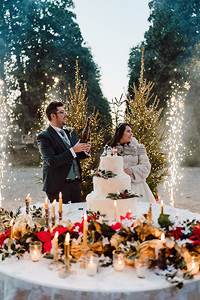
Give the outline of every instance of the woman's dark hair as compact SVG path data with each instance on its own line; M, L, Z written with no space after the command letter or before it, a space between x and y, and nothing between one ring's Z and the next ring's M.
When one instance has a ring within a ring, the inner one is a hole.
M51 121L51 116L52 112L54 114L56 114L57 110L57 106L58 107L62 106L63 108L63 103L59 101L53 101L47 106L46 110L46 114L49 121Z
M124 133L126 126L129 126L131 129L131 126L127 123L121 123L116 126L114 135L110 141L109 140L107 144L111 147L115 147L122 137Z

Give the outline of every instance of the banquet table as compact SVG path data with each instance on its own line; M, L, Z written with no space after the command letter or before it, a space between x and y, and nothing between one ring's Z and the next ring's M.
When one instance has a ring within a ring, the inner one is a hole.
M190 299L195 300L200 300L200 274L195 275L193 280L185 280L183 288L179 291L170 283L166 281L165 276L159 276L155 274L153 270L148 270L147 277L142 279L137 277L135 269L129 266L125 266L125 269L121 272L116 272L113 266L105 267L100 267L96 276L92 277L88 276L85 269L80 268L78 264L71 264L71 273L67 278L63 279L58 276L58 271L49 269L48 266L52 260L41 257L40 262L32 262L29 253L25 253L25 255L20 259L13 257L5 259L0 265L0 300L20 300L31 299L44 300L49 299L62 300L87 300L97 299L108 300L139 300L143 299L150 300L159 300L163 299L180 300ZM76 217L82 217L83 212L86 208L85 203L81 204L66 206L65 213L71 220L77 213ZM199 219L199 215L165 206L166 212L176 215L180 217L185 214L189 218L191 217ZM136 209L142 213L148 209L148 204L138 203ZM152 215L155 215L155 219L159 213L157 204L152 204ZM38 207L43 204L37 203Z

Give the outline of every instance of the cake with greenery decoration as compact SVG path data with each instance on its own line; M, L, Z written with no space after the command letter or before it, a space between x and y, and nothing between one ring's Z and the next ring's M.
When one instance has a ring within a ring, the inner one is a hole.
M132 214L136 214L136 208L137 198L141 196L131 193L131 181L130 176L124 173L123 168L123 157L116 154L118 153L113 154L112 150L108 150L105 154L105 151L100 158L100 163L98 171L93 173L93 191L86 196L87 206L88 210L98 211L102 214L104 214L109 218L113 219L116 218L116 210L115 206L117 207L118 215L125 216L128 211L131 210ZM114 207L114 200L116 201Z

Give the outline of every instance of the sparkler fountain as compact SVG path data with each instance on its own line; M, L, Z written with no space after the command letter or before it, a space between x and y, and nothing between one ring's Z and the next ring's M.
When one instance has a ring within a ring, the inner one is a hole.
M174 205L175 200L174 199L174 194L176 187L177 183L177 179L179 180L183 177L182 174L178 173L178 167L180 166L180 162L183 158L184 150L185 149L183 145L182 139L183 133L183 124L185 109L185 103L186 92L181 91L179 84L174 84L173 87L174 91L170 100L167 104L169 109L167 123L169 127L168 131L169 135L167 141L168 154L169 162L169 179L165 183L165 187L168 186L168 190L170 197L170 205ZM186 82L184 88L188 90L191 87Z
M2 190L4 187L4 174L6 171L6 164L7 156L6 151L7 143L8 129L7 118L8 114L7 110L6 99L4 95L4 81L2 80L0 80L0 207L2 207L2 201L3 199L2 194Z

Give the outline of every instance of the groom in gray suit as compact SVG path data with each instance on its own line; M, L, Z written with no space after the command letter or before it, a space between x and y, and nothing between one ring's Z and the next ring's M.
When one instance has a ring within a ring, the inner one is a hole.
M63 203L74 202L81 202L81 168L79 159L86 159L90 154L91 142L81 143L76 134L75 130L70 131L65 128L67 114L64 109L62 102L54 101L47 106L46 113L47 117L50 123L48 128L40 133L37 138L39 148L43 161L43 191L45 191L48 197L51 202L59 197L59 192L62 192Z

